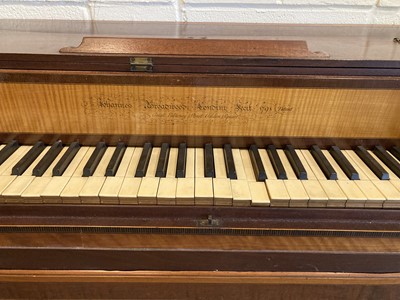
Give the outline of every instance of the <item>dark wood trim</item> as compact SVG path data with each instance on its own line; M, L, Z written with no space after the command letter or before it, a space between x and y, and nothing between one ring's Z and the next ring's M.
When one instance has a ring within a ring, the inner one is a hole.
M99 299L130 299L134 298L149 299L241 299L281 299L284 293L286 299L340 299L347 300L375 298L395 300L400 296L400 274L370 274L311 272L224 272L219 271L205 272L190 272L134 271L130 272L112 271L80 271L6 270L0 272L0 293L4 299L53 299L57 298L70 299L92 298Z
M15 226L82 226L137 227L143 228L160 227L177 227L202 229L198 233L204 233L213 234L213 229L225 228L270 229L339 230L370 231L400 231L400 210L392 209L354 209L306 208L302 209L290 208L253 207L187 206L160 206L118 205L50 205L45 204L31 205L26 204L20 205L2 204L0 212L0 226L9 228ZM210 215L215 222L212 226L204 225L204 223ZM216 230L215 234L225 234Z
M363 89L399 89L400 85L400 76L339 76L297 75L227 74L207 74L175 73L171 74L161 73L126 73L120 72L62 71L8 70L0 70L0 82L54 83L76 83L119 84L146 85L203 86L219 86L224 87L228 86L241 87L277 87L310 88L327 88L350 89L356 88Z
M321 59L315 58L311 60L287 58L265 58L255 57L225 58L209 56L195 57L196 56L174 57L163 55L157 55L152 58L153 64L158 65L163 65L178 66L182 65L197 66L250 66L255 67L259 66L268 67L309 67L332 68L373 68L396 69L400 68L400 62L395 60L359 60ZM73 64L77 70L90 69L91 68L85 68L85 64L112 65L129 65L131 56L123 55L88 55L82 54L78 55L46 54L9 53L0 53L0 69L8 69L7 64L14 64L23 66L27 69L43 68L57 64L64 65Z
M186 251L178 250L167 251L162 249L158 250L134 249L120 250L104 249L100 250L88 249L19 249L0 249L0 269L26 269L33 270L37 269L58 270L107 270L126 271L145 270L154 271L158 270L169 271L250 271L257 272L264 271L287 272L343 272L366 273L389 273L400 272L400 253L389 253L385 254L379 253L366 254L362 253L330 253L294 251L282 253L267 251L200 251L195 249Z
M391 76L400 76L400 68L390 68L378 67L374 68L352 67L297 66L283 66L274 65L270 66L254 65L246 66L234 65L228 66L224 65L220 66L216 65L189 65L161 64L159 65L153 65L151 73L156 74L162 73L164 74L177 73L200 74L253 74L276 75L303 75L326 76L376 76L380 77ZM50 64L47 62L35 61L31 63L16 61L0 61L0 69L27 70L40 70L47 71L51 70L62 71L73 71L114 72L133 73L128 62L123 64L109 63L85 63L84 65L72 61L62 62L57 62Z
M248 136L240 137L201 136L174 136L128 135L75 135L57 134L9 133L0 133L0 143L6 143L14 139L18 140L21 144L32 145L38 141L42 141L49 145L59 140L66 144L78 141L83 145L90 146L96 145L99 141L103 141L110 145L115 145L121 141L130 146L143 146L144 143L150 142L157 146L163 143L167 143L176 148L180 143L184 142L191 147L202 147L207 143L212 143L214 147L221 147L225 144L230 143L233 147L248 148L251 144L255 144L260 147L264 147L269 144L273 144L277 147L282 148L289 143L298 148L307 149L316 144L323 148L328 148L333 145L335 145L343 149L351 149L357 146L363 146L367 148L372 148L376 145L381 145L385 147L400 146L400 139L364 139L324 138L318 138L306 137L302 138L286 137L252 137Z

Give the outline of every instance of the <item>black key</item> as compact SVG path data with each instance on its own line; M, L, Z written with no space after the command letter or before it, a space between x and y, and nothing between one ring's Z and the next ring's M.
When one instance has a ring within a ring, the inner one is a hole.
M268 155L275 172L278 179L287 179L287 175L282 163L282 162L278 154L274 145L269 145L266 147Z
M105 152L107 147L105 142L99 142L96 146L95 150L94 151L90 157L83 170L83 177L87 177L92 176L95 171Z
M251 161L255 175L257 181L263 181L267 179L267 177L258 149L258 147L254 144L250 146L249 151Z
M394 146L389 149L389 150L394 157L396 157L396 159L400 161L400 148L396 146Z
M126 149L126 145L122 142L119 142L117 145L112 157L106 169L105 177L106 176L115 176L116 173L121 162Z
M12 169L12 175L22 175L26 170L41 153L45 148L45 144L39 140L22 158Z
M146 174L147 170L151 155L152 149L152 144L150 143L145 143L143 147L143 148L139 162L135 173L135 177L144 177Z
M306 180L308 179L306 170L305 169L293 146L291 145L286 145L285 149L284 151L298 179L302 180Z
M337 180L337 174L336 172L325 156L317 145L313 145L310 150L310 151L312 155L328 180Z
M19 145L18 141L14 140L10 141L5 147L1 149L0 154L0 165L10 157L19 147Z
M166 177L168 163L169 157L170 148L168 143L162 143L161 148L160 154L156 170L156 177Z
M383 168L368 152L365 148L361 146L356 146L355 151L357 154L363 161L372 171L379 179L384 180L389 180L389 175Z
M228 179L237 179L237 175L234 162L232 151L232 146L229 144L225 144L224 147L224 155L226 169Z
M375 146L374 150L373 151L376 156L391 170L396 174L396 176L400 177L400 166L399 162L395 159L389 154L386 151L382 146Z
M359 175L358 173L345 156L344 156L339 147L335 146L332 146L329 150L330 153L335 160L350 180L359 180Z
M212 144L205 144L204 149L204 167L205 177L210 177L214 178L215 177L214 160L213 153L213 149Z
M51 148L47 152L39 162L34 168L32 174L34 176L41 177L51 164L56 158L62 150L63 146L61 141L57 141L57 142L53 144Z
M75 142L71 143L68 149L65 153L61 158L53 169L52 174L54 176L62 176L65 171L73 159L80 148L80 144L78 142Z
M185 178L186 172L186 166L187 148L186 143L180 143L178 149L177 167L176 170L176 178Z

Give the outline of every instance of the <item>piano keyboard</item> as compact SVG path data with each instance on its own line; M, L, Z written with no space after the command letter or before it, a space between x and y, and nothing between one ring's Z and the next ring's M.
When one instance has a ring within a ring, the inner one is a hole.
M103 204L146 205L206 205L239 206L305 207L396 208L400 208L400 150L397 146L387 149L377 146L371 151L360 146L352 150L340 150L336 145L327 150L321 149L315 145L308 149L296 149L290 145L278 150L271 144L262 149L253 144L247 149L237 149L228 144L216 149L210 143L201 148L192 148L183 143L176 148L164 143L159 148L147 143L141 147L128 147L121 143L115 146L109 146L101 142L95 147L88 147L73 143L67 147L62 145L60 141L51 146L46 146L41 141L32 146L20 145L15 141L0 146L0 203Z

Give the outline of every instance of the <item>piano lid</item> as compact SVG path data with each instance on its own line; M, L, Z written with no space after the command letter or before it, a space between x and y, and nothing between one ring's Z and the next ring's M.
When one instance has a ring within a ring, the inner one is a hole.
M397 26L347 25L230 24L172 23L131 22L87 21L0 20L0 30L3 40L0 46L0 69L51 70L134 72L173 73L238 73L306 75L349 75L400 76L400 53L399 32Z

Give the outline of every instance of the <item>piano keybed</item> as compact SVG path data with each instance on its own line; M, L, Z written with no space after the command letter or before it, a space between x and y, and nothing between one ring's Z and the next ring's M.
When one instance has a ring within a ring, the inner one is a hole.
M336 147L321 149L315 145L308 149L296 149L290 145L283 149L276 149L272 144L264 147L235 148L228 144L218 148L208 143L202 148L189 147L184 143L172 148L167 142L156 146L146 142L142 147L131 147L121 143L108 147L103 141L95 147L81 146L77 143L65 146L59 141L51 146L39 142L32 146L20 145L15 141L0 146L0 199L1 203L48 204L176 205L236 206L340 208L398 208L400 204L400 180L399 147L385 148L377 146L371 151L360 146L352 150L341 150Z

